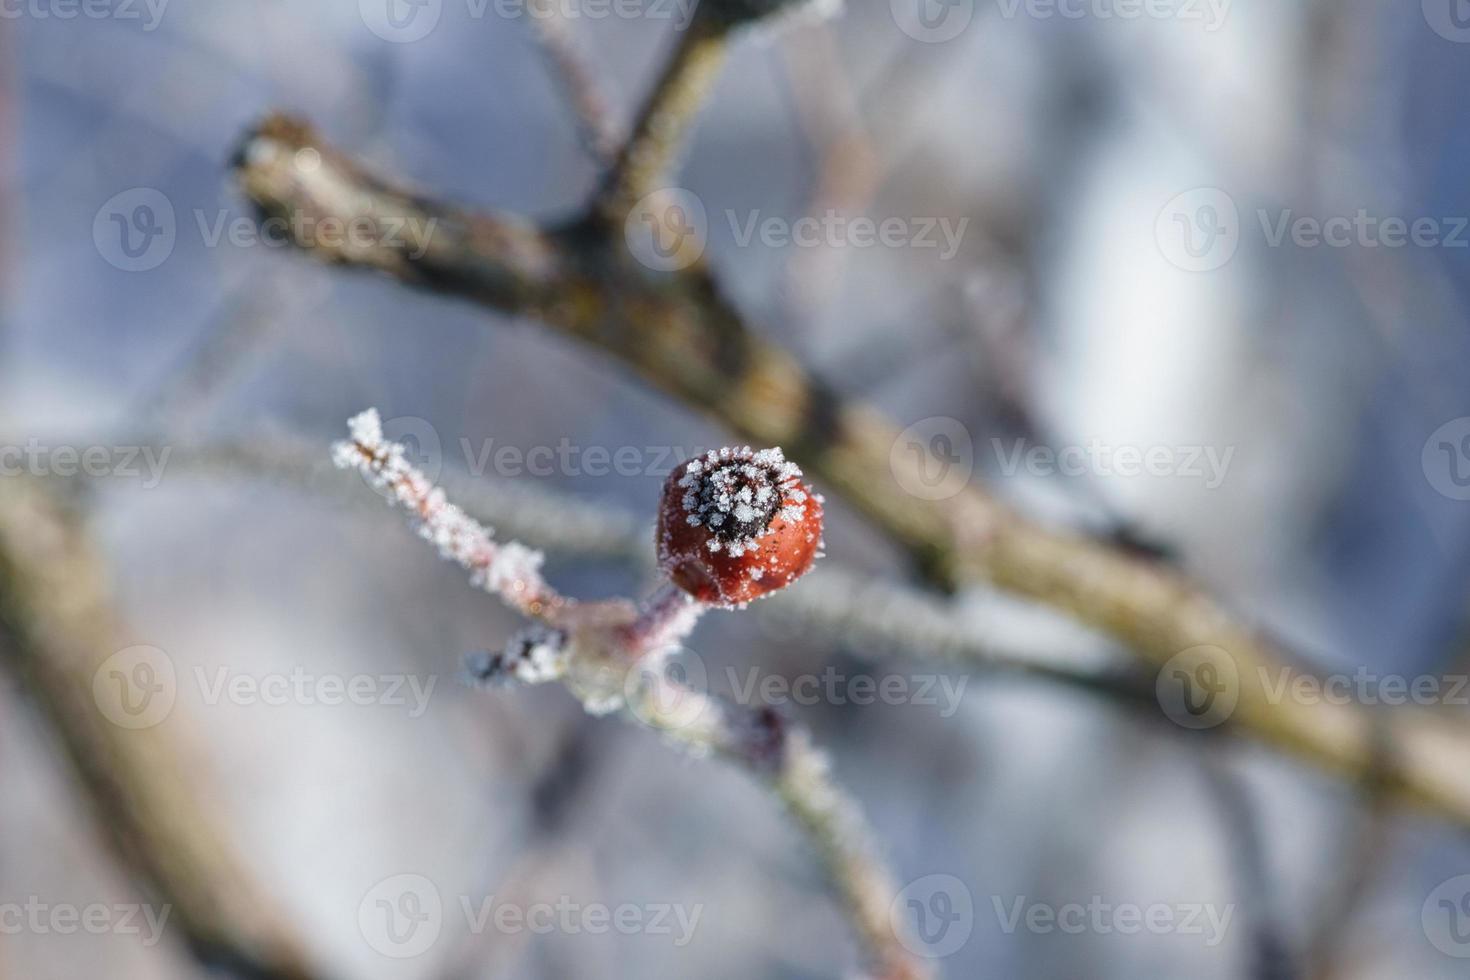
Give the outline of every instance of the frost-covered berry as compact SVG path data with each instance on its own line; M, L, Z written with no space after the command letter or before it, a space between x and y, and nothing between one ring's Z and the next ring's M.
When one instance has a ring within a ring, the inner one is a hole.
M678 466L666 482L659 512L657 543L660 566L677 586L704 603L726 607L739 606L789 585L809 570L822 549L823 499L803 483L801 470L776 448L756 451L746 447L712 451Z

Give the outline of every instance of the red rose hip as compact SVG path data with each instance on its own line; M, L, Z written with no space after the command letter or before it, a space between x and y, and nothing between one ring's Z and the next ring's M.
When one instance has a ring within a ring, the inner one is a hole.
M659 514L656 541L660 566L676 585L705 604L735 608L789 585L809 570L822 549L822 498L803 483L801 470L776 448L756 451L747 447L712 451L678 466L665 483Z

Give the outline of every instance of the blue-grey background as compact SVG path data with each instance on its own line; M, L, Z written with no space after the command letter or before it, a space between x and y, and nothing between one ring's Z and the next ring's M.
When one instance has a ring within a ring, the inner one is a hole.
M696 132L680 182L707 205L711 261L763 332L904 424L943 415L972 435L978 479L1059 524L1124 517L1171 546L1231 606L1336 670L1416 674L1464 670L1470 504L1447 496L1424 448L1439 427L1470 414L1469 233L1433 246L1273 247L1257 214L1434 218L1449 232L1470 212L1470 45L1447 18L1456 0L1233 0L1217 26L1189 19L1183 1L1133 19L1101 0L1069 18L1035 5L960 0L969 25L942 43L909 37L891 4L851 2L843 14L741 39ZM409 42L372 32L371 0L169 2L64 18L65 0L0 3L0 432L11 445L295 437L325 446L362 407L425 421L461 469L460 446L702 447L725 440L718 428L545 329L317 264L288 249L210 241L208 229L249 215L225 166L245 128L274 108L300 113L373 168L458 202L552 219L576 210L596 178L528 22L444 0L434 30ZM411 674L440 680L422 717L398 707L206 703L192 687L169 722L190 747L199 786L322 964L351 977L829 977L857 968L845 928L775 804L738 772L686 760L643 731L586 716L560 689L483 693L453 681L462 654L501 643L516 623L403 530L400 518L248 478L179 472L154 487L109 480L93 516L130 630L190 671ZM1249 977L1254 917L1266 919L1299 957L1353 862L1375 866L1364 898L1337 942L1337 977L1458 977L1466 968L1427 938L1420 911L1437 884L1470 870L1464 841L1436 823L1402 816L1368 855L1353 849L1353 795L1338 782L1247 744L1219 748L1072 692L980 674L951 718L923 705L789 707L833 752L836 775L862 800L901 881L954 874L974 898L972 935L942 966L948 977ZM0 902L125 903L138 897L92 833L56 749L18 691L0 697ZM1007 475L991 439L1014 440L1017 405L1049 443L1233 448L1226 480ZM691 641L722 688L725 666L791 676L823 670L916 677L933 669L884 650L863 662L836 639L779 630L755 613L711 616ZM458 899L702 905L694 940L678 949L663 935L467 934ZM849 215L968 218L960 253L943 261L931 250L741 246L725 213L793 219L833 207ZM18 931L0 942L0 977L194 977L177 941ZM1230 907L1235 919L1218 946L1197 935L1007 929L999 907L1090 901ZM358 904L377 881L406 872L433 879L450 911L436 946L407 961L383 957L360 934ZM666 19L572 17L619 122L629 119L671 38ZM1204 187L1223 190L1241 211L1239 251L1221 267L1197 273L1171 265L1155 225L1172 200ZM126 271L93 231L109 200L142 187L166 197L177 218L171 252L153 269ZM520 481L651 516L661 478L559 474ZM911 574L899 554L839 505L827 535L831 560L898 579ZM549 574L578 595L637 594L649 581L619 563L560 560ZM1262 843L1251 857L1202 768L1206 753L1240 786ZM1035 620L980 592L955 599L982 629L1026 634ZM545 834L534 788L575 762L570 810ZM222 337L236 338L201 392L188 389L193 364Z

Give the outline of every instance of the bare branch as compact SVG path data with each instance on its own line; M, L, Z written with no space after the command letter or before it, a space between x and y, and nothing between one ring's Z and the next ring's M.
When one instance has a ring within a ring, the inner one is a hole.
M274 116L247 139L239 174L247 192L268 214L335 216L379 230L357 249L323 248L298 235L296 243L332 261L375 267L412 284L468 298L501 312L534 313L544 322L618 357L664 391L709 412L755 443L782 446L913 553L923 568L941 584L987 583L1062 611L1120 640L1156 670L1201 645L1219 648L1230 658L1237 704L1229 724L1330 771L1358 779L1373 766L1372 720L1362 707L1271 698L1266 682L1294 660L1289 653L1245 625L1180 572L1089 539L1040 527L973 485L945 501L924 501L905 492L925 462L909 453L893 453L899 430L870 409L846 401L805 371L792 356L753 334L701 267L656 279L634 265L618 241L599 237L580 225L562 232L538 232L508 218L468 216L370 179L301 124ZM1470 772L1456 762L1470 745L1470 731L1462 722L1406 706L1388 713L1388 736L1396 745L1391 794L1470 824ZM418 258L387 232L388 219L442 217L447 231L429 235Z
M615 159L623 137L603 96L604 84L594 76L568 22L557 10L552 0L530 0L531 19L540 45L576 116L579 135L586 150L600 163L609 164Z
M247 863L220 829L215 814L209 812L168 725L125 728L105 716L94 696L94 683L106 660L128 646L109 605L102 567L72 513L28 477L12 476L0 481L0 662L18 675L57 734L90 801L100 832L154 900L167 903L189 949L201 962L235 976L265 980L304 980L316 976L296 935L265 895Z

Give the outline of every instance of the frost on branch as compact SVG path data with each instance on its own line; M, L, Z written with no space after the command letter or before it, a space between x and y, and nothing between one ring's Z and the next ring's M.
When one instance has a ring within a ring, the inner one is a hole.
M514 542L499 543L492 540L492 532L447 500L443 492L407 461L404 446L384 439L378 411L369 409L349 420L350 439L333 444L333 460L339 468L356 468L374 488L384 492L416 517L418 534L435 545L442 556L470 571L473 584L501 597L506 603L534 617L542 617L567 603L541 577L542 554Z
M467 668L473 680L487 684L502 684L514 682L530 685L539 684L561 679L566 673L568 635L564 631L534 624L515 634L502 651L477 654L467 662Z

